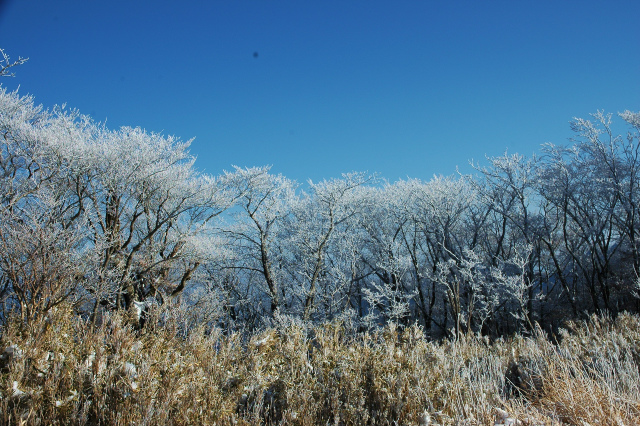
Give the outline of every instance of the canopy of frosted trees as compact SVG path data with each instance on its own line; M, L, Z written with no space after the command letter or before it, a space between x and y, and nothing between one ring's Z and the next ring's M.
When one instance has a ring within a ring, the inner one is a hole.
M434 337L467 332L500 335L532 328L536 322L549 328L593 312L640 311L638 276L640 269L640 113L626 111L615 117L598 111L589 120L575 119L571 125L576 137L571 146L545 145L535 159L505 154L476 165L474 176L434 177L431 181L411 180L388 183L360 173L302 186L265 168L237 169L214 177L198 172L188 151L189 143L132 127L111 130L76 111L58 107L48 110L36 105L32 98L0 88L0 294L3 318L12 311L28 322L62 303L71 303L79 314L95 322L106 311L167 303L184 305L197 320L229 328L254 328L283 319L315 323L339 318L363 330L390 322L401 324L419 323ZM621 136L613 131L613 125L625 127Z

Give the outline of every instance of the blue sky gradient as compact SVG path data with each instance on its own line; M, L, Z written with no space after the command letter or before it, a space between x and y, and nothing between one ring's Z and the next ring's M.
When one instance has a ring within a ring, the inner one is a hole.
M300 181L339 177L342 172L370 171L392 181L410 176L429 180L433 175L469 171L468 160L501 155L505 150L530 155L538 152L542 142L566 144L571 134L568 123L575 116L583 117L599 109L614 112L640 109L640 1L313 1L245 0L229 1L15 0L2 3L0 10L0 45L13 57L30 57L27 63L16 70L17 78L2 80L3 85L31 94L46 107L64 103L114 128L127 124L188 139L196 137L190 151L198 157L198 168L214 175L237 166L273 165L272 171Z

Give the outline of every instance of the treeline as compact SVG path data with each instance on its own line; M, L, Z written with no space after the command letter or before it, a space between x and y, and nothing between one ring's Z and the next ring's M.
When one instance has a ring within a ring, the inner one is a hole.
M591 313L639 311L638 276L640 269L640 113L626 111L617 117L626 124L627 133L619 137L612 129L612 116L598 111L590 120L577 119L571 124L576 138L571 146L544 145L540 156L532 158L505 154L475 166L476 174L389 183L362 173L347 174L338 179L303 185L263 168L239 168L216 177L197 172L188 142L135 128L111 130L76 111L58 107L48 110L36 105L33 98L0 88L0 294L5 320L12 311L26 323L45 316L54 306L71 303L79 314L96 323L106 311L133 310L143 319L146 311L169 301L183 306L194 321L235 329L254 329L281 321L319 323L338 318L362 330L390 323L401 325L420 324L431 338L472 331L496 336L531 329L536 322L547 328Z

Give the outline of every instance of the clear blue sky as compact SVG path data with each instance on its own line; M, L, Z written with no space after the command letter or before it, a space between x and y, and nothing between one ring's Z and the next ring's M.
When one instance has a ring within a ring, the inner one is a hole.
M531 155L545 142L568 143L570 119L603 109L610 112L640 109L640 1L514 1L379 1L227 0L221 1L63 0L0 0L0 45L13 57L30 57L28 63L16 69L17 78L3 79L2 84L34 95L37 102L49 107L64 103L114 128L127 124L188 139L196 137L191 149L200 169L212 174L238 166L274 165L272 171L300 181L336 177L349 170L376 172L391 181L409 176L428 180L435 174L455 174L456 165L468 172L468 162L508 151Z

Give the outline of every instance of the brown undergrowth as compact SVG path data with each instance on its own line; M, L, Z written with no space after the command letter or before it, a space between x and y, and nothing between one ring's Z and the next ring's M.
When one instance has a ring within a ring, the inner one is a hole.
M239 334L223 335L218 329L190 328L177 311L166 308L154 312L143 330L134 330L126 313L111 314L96 328L61 307L39 321L26 326L13 319L2 331L0 367L0 422L9 425L259 425L449 425L454 424L487 425L640 425L640 318L622 314L615 320L592 317L587 323L569 324L557 345L550 342L540 331L533 337L520 337L492 342L473 336L437 343L426 340L419 326L400 330L391 326L373 333L355 334L336 322L309 329L294 325L271 329L249 337Z

